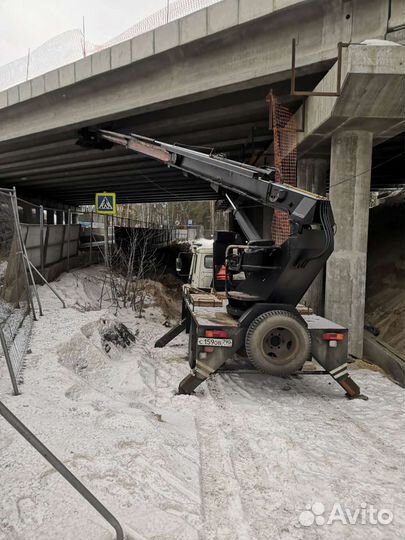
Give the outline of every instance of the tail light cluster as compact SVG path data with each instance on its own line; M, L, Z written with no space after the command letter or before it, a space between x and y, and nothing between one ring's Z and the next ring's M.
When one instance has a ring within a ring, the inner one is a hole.
M205 333L205 337L208 338L228 338L228 332L223 330L206 330ZM215 348L213 347L206 346L205 348L204 346L204 352L209 353L210 353L214 352Z
M340 341L344 341L346 337L346 335L342 333L324 333L322 337L322 339L328 342L329 343L329 347L333 348L337 347L337 343Z
M206 330L205 333L205 337L210 338L228 338L228 332L223 330Z

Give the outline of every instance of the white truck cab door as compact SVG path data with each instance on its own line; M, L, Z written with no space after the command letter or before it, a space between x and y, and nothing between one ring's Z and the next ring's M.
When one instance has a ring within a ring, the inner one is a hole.
M203 289L207 290L211 289L213 277L213 255L208 253L196 253L193 255L193 259L190 271L190 282L192 286L199 289Z

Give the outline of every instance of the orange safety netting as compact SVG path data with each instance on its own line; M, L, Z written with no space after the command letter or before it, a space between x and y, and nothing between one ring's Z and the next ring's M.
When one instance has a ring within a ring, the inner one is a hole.
M269 99L269 103L273 124L274 144L274 165L278 169L275 181L297 186L297 135L296 124L292 114L288 108L279 104L276 97L270 92ZM275 209L272 224L272 238L278 246L281 244L290 236L290 225L287 213Z

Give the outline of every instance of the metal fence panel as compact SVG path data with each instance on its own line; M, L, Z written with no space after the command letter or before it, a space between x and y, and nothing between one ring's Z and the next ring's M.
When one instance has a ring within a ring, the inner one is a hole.
M16 394L16 382L20 380L25 356L29 341L30 333L34 314L31 305L31 293L24 263L21 255L18 218L16 213L15 196L11 191L0 189L0 340L1 344L0 351L0 361L7 360L7 365L13 384L14 391Z

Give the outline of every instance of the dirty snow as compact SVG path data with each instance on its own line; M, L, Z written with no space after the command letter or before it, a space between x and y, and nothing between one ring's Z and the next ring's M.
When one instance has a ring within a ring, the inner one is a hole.
M0 394L4 402L45 442L123 523L129 539L179 540L356 539L397 539L405 537L404 499L404 391L379 373L352 368L352 375L370 401L346 401L339 387L327 377L277 379L251 372L219 374L199 388L195 396L175 396L177 383L188 373L185 335L179 337L164 349L153 349L154 340L166 331L159 308L150 303L143 319L135 318L130 310L121 310L116 317L106 298L100 310L101 268L92 268L62 276L54 285L67 301L67 309L44 287L39 288L46 314L34 326L21 395L12 397L4 366L0 364ZM115 533L32 448L0 418L0 540L68 540L113 539ZM391 525L300 525L298 518L307 505L322 501L328 513L335 502L354 511L363 503L392 511L395 517ZM102 329L105 323L124 322L136 335L136 343L126 349L115 345L106 353Z

